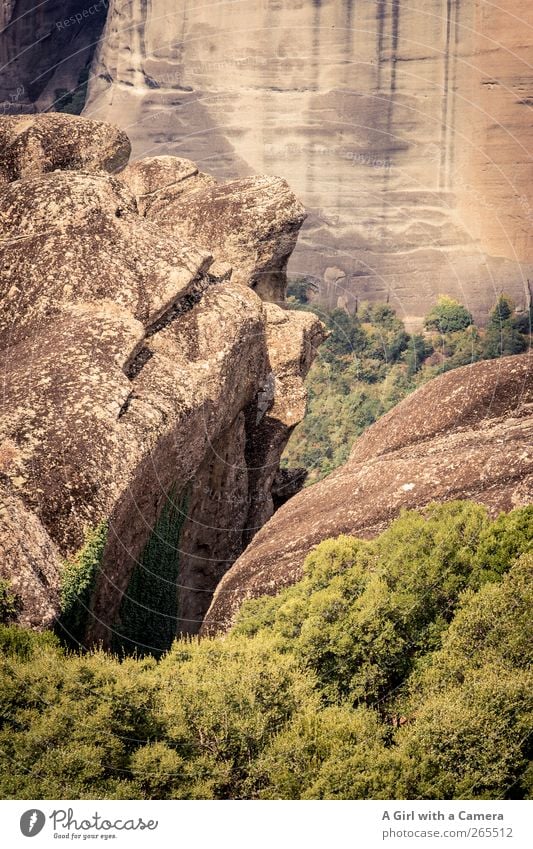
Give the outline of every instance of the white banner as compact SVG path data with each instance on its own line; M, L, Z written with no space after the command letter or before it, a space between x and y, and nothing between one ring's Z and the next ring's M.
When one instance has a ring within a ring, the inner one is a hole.
M407 801L232 801L222 802L188 801L4 801L0 803L2 818L2 846L11 849L30 846L35 848L68 845L159 848L184 847L188 849L262 849L268 847L279 849L372 849L376 847L435 847L504 847L508 849L530 849L533 845L533 802Z

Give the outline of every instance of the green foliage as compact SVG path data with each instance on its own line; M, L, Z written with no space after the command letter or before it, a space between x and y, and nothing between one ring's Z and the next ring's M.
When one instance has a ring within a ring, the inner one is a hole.
M381 699L407 677L417 658L436 647L443 631L451 620L462 592L469 587L478 588L487 577L487 570L481 567L475 555L489 524L486 509L476 505L454 501L445 505L432 505L422 513L406 512L374 542L367 543L344 537L323 542L307 559L305 577L299 584L288 589L267 605L268 622L257 620L258 601L244 605L235 631L250 635L266 628L283 649L294 651L317 676L324 697L333 702L346 698L353 702L370 704Z
M287 299L292 306L298 307L302 305L306 305L310 303L309 295L318 291L318 286L312 278L303 276L305 277L299 277L289 283L286 294Z
M410 335L388 304L362 305L355 316L339 309L329 312L313 304L308 298L309 286L303 277L288 300L295 308L313 310L326 323L330 336L322 346L307 378L308 404L305 418L292 435L282 461L283 465L308 469L306 485L312 484L346 461L354 442L367 428L408 394L440 373L484 359L522 352L529 344L529 315L525 313L518 318L509 317L495 326L494 315L507 315L513 308L509 299L503 297L495 308L486 332L473 325L471 316L461 305L449 298L441 298L432 312L426 332ZM445 321L434 321L434 311Z
M517 327L513 317L515 308L513 303L506 295L501 295L490 314L485 338L483 344L483 356L488 359L521 353L526 350L527 340Z
M433 329L443 333L448 333L463 330L473 323L473 319L471 314L462 304L450 297L441 295L435 305L425 318L424 323L427 329Z
M357 317L339 309L329 313L317 310L320 317L326 324L329 334L308 377L308 410L305 419L295 432L284 455L283 464L304 467L309 470L308 485L328 473L347 459L352 443L357 436L416 386L403 363L403 357L408 355L409 339L402 324L389 306L379 304L372 307L365 307ZM423 346L426 353L430 346Z
M429 798L494 798L500 796L522 797L528 769L528 755L533 703L531 664L533 659L533 629L531 615L533 600L533 556L527 555L522 557L500 583L487 585L477 593L470 593L464 597L462 606L444 637L442 649L429 657L419 673L411 679L406 711L417 718L398 735L397 746L406 756L406 794L413 786L419 795Z
M502 323L511 319L515 309L514 304L508 296L501 294L499 297L490 314L488 326L501 326Z
M92 593L108 537L108 525L105 521L86 533L84 544L74 557L65 562L61 579L61 614L58 624L58 633L65 640L67 644L75 648L82 644L84 639Z
M12 590L10 582L6 580L0 579L0 622L5 624L11 621L16 615L18 608L18 601L16 596Z
M530 338L533 331L533 304L528 310L524 310L513 317L513 327L520 333Z
M34 632L15 625L2 625L0 627L0 654L9 657L15 657L22 660L26 660L33 656L34 650L41 647L60 648L60 644L58 638L52 633L48 631L40 632Z
M160 516L134 570L120 607L119 622L114 626L113 649L119 653L153 654L157 656L169 649L176 635L179 615L177 582L179 577L180 543L181 533L187 514L187 497L178 498L171 492L168 496Z
M177 640L162 659L113 657L102 652L67 654L54 637L0 626L0 792L4 798L320 799L529 798L533 790L533 776L528 761L532 706L533 510L525 507L491 521L485 508L466 502L454 502L404 514L385 532L371 543L346 536L323 542L306 560L304 580L275 597L247 602L235 629L223 638Z
M90 66L87 66L80 71L78 79L78 83L75 89L71 91L67 89L61 88L55 91L54 111L77 115L81 115L86 102L88 85L90 72Z

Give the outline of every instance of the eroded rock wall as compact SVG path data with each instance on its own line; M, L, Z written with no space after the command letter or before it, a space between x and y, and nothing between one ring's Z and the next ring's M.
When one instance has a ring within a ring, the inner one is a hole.
M290 265L291 272L316 276L323 300L353 308L361 299L389 300L405 319L417 323L441 292L460 298L482 320L503 288L523 307L528 299L527 277L533 278L533 184L531 100L533 96L533 8L528 0L507 0L492 6L478 0L363 0L296 0L260 2L237 0L200 5L190 0L112 0L102 46L97 55L86 114L107 117L128 128L136 155L172 153L192 159L214 176L235 177L258 173L285 176L311 212Z
M19 598L19 621L38 627L49 625L58 613L66 560L82 550L89 533L103 524L109 529L87 601L83 639L111 644L114 629L121 628L122 599L169 500L188 505L181 545L174 556L184 577L167 581L166 595L193 588L180 602L175 630L197 631L217 581L253 535L258 503L264 503L262 522L272 513L271 489L285 443L305 410L303 380L324 332L312 314L292 314L263 301L254 289L265 265L282 293L287 245L294 243L304 212L282 180L260 178L233 183L217 207L217 231L205 229L200 243L183 233L184 217L177 212L176 193L190 203L179 174L194 183L204 219L215 209L205 203L203 178L189 162L164 159L114 172L128 160L129 144L124 134L112 127L66 116L34 116L0 120L0 133L5 141L0 183L0 348L3 404L0 413L0 542L4 555L0 563L0 576L10 581ZM245 242L232 245L230 266L220 247L228 242L251 196L256 204ZM147 195L161 207L170 196L172 209L151 219ZM254 449L259 433L270 447L256 462ZM194 588L202 587L202 602L194 604Z
M0 114L37 111L54 107L58 90L77 92L80 84L80 74L90 63L103 28L109 5L108 0L18 0L5 0L0 5Z

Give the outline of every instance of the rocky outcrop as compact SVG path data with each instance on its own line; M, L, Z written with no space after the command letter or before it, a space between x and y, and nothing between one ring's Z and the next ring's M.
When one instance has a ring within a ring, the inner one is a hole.
M0 114L37 111L54 107L60 90L75 93L80 90L80 77L82 70L88 69L104 24L109 4L107 0L45 0L39 3L32 0L3 0L0 7Z
M301 0L258 2L239 0L212 5L170 0L111 0L103 41L95 59L86 115L110 118L130 130L135 155L172 154L193 159L214 176L234 179L256 173L285 176L310 213L290 266L292 273L310 275L320 284L320 297L331 305L354 307L361 299L389 300L403 318L416 324L442 292L458 298L482 320L503 288L523 307L528 296L527 279L533 276L532 55L533 8L529 0L506 0L490 6L480 0L369 0L363 3L334 0Z
M81 170L93 172L103 171L113 173L123 168L129 160L131 145L125 133L117 128L101 122L64 115L47 114L38 116L24 115L3 118L0 127L0 184L58 170Z
M382 418L357 441L347 464L316 485L305 489L284 505L254 538L249 547L221 581L203 627L204 634L229 629L244 599L277 592L301 577L304 558L320 540L346 533L369 538L382 531L404 509L420 508L433 501L469 499L488 506L493 515L533 501L533 359L529 354L482 362L447 373L425 385Z
M231 266L219 259L220 242L211 239L206 225L201 243L174 230L173 214L150 221L147 197L164 195L170 186L195 177L187 163L166 161L140 175L138 164L117 177L102 170L123 160L127 146L121 133L81 120L45 116L32 119L34 145L26 141L3 169L7 179L17 177L0 190L0 347L3 403L0 413L0 542L8 552L0 568L20 597L20 622L46 626L58 611L64 560L82 550L89 532L105 524L108 534L88 603L86 639L109 644L133 573L168 501L189 505L180 545L178 585L183 596L174 630L197 631L218 579L243 549L259 522L273 513L271 491L283 447L305 408L303 381L324 331L311 314L293 314L261 300L252 287L268 256L281 292L286 250L301 223L301 210L286 186L275 179L258 179L246 186L256 205L241 256L233 245ZM239 217L239 187L235 183L228 192L233 216ZM5 119L0 130L11 138L13 119ZM180 228L184 226L174 194L171 202ZM252 254L253 231L259 246L255 266ZM175 595L178 587L170 581L165 594ZM59 150L54 153L53 139L56 128ZM204 217L211 212L203 200Z

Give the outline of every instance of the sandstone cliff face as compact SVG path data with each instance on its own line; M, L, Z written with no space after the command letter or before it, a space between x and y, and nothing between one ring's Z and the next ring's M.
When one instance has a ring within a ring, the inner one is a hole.
M311 213L290 266L293 272L313 275L320 281L322 299L351 307L360 299L388 299L407 321L422 317L440 292L460 298L481 320L503 288L523 307L528 297L527 276L533 277L532 49L533 9L529 0L507 0L491 6L479 0L366 0L300 0L257 2L242 0L200 5L189 0L111 0L103 42L94 63L87 114L111 119L128 128L136 155L171 153L191 158L215 176L238 177L258 173L280 175L288 179Z
M31 119L30 133L9 118L0 123L0 134L11 140L1 164L5 185L0 191L0 346L3 402L0 414L0 543L5 554L0 563L0 575L11 581L21 601L20 622L47 626L58 612L63 560L81 549L88 531L105 522L110 527L90 601L87 640L109 642L135 567L164 508L172 500L189 505L180 545L180 611L176 629L197 631L217 581L242 550L257 526L273 513L271 490L286 439L305 411L303 380L324 333L314 315L292 314L261 300L252 288L266 269L282 292L286 254L303 220L302 208L280 180L259 178L220 189L217 229L204 224L200 242L186 235L175 189L181 178L198 183L196 195L206 217L201 177L191 163L173 160L148 164L144 175L138 164L114 177L105 170L125 161L128 140L116 129L79 119L45 116ZM253 207L246 242L218 256L244 214L240 203ZM162 204L170 191L172 208L151 220L146 195ZM178 590L169 579L167 595Z
M3 0L0 7L0 114L37 111L52 107L56 98L55 90L64 89L70 92L78 89L80 73L90 62L105 22L109 0L40 0Z
M344 533L369 538L379 533L404 509L420 508L431 502L467 498L488 506L493 514L531 503L533 496L533 360L529 354L474 364L445 374L416 391L370 428L356 443L348 463L321 482L300 492L275 514L221 581L203 627L204 634L229 629L243 600L265 594L273 594L301 577L304 558L320 540Z

